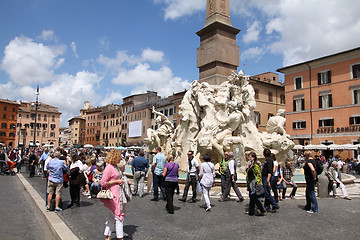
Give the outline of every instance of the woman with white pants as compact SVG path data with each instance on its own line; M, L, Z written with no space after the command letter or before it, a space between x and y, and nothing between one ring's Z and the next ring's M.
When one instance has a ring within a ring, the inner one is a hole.
M199 178L201 178L200 183L202 187L203 197L205 201L206 207L206 211L210 211L211 208L210 199L209 193L212 186L214 186L215 182L215 168L213 163L211 163L211 158L209 154L205 154L203 157L204 162L201 164L200 169Z
M115 226L116 229L116 237L119 239L123 239L124 235L123 228L123 222L125 215L125 209L127 201L124 190L123 186L126 182L122 173L125 168L125 162L121 160L122 156L120 150L114 148L108 155L105 161L108 163L104 171L103 176L101 180L101 186L106 189L110 189L114 196L114 199L101 199L105 207L109 209L109 214L104 233L106 240L110 240L110 236Z

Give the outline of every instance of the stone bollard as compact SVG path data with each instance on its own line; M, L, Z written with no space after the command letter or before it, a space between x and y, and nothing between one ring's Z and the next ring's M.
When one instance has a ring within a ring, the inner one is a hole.
M318 176L318 184L317 182L318 190L318 197L320 198L324 198L328 197L328 184L329 182L328 177L324 174L325 170L324 170L322 174Z

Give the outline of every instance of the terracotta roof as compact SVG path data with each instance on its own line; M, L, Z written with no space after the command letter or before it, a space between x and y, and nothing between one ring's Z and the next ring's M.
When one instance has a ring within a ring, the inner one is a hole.
M15 101L10 100L6 99L0 99L0 103L1 102L10 104L21 105Z
M47 112L52 113L61 114L61 112L59 112L57 107L53 106L43 103L40 102L38 106L38 112ZM20 107L19 111L27 112L31 112L35 111L35 103L31 102L33 103L26 102L22 102L22 106Z

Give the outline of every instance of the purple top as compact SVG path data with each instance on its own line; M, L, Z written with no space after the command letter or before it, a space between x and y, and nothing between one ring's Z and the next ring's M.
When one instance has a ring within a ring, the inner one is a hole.
M164 169L165 168L167 169L165 181L172 182L178 182L178 173L179 165L177 163L173 162L169 162L164 165Z
M93 170L97 169L97 166L96 165L92 165L89 170L89 172L93 172Z

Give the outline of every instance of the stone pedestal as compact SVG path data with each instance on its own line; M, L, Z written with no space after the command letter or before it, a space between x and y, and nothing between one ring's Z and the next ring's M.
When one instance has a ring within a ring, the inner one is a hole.
M328 185L329 181L325 174L324 175L324 171L322 174L318 176L318 180L319 179L317 184L318 188L318 197L320 198L324 198L328 197Z

